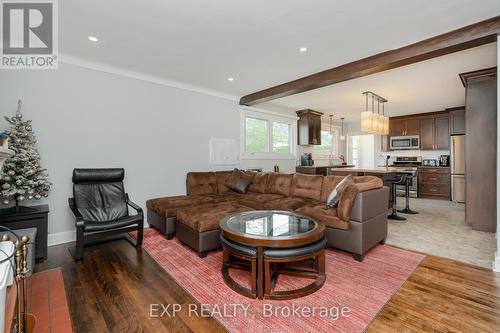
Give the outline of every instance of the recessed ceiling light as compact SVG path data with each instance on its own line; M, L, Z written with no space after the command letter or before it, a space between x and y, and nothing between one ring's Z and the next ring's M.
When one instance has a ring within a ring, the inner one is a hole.
M228 80L226 81L230 81L230 82L234 81L234 78L230 77L226 79Z
M302 52L306 52L308 50L307 47L302 47L298 49L300 50L298 51Z
M89 40L93 42L98 42L98 38L93 36L89 36L88 39Z

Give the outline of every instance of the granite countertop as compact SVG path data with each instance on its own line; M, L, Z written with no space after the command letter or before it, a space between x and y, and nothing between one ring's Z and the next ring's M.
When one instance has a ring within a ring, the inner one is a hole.
M298 166L296 167L307 168L347 168L354 167L354 165L314 165L312 166Z
M386 174L389 173L396 173L398 169L391 167L379 167L369 168L353 167L349 167L347 168L343 168L338 171L343 172L343 171L350 172L355 172L374 173Z
M418 166L418 168L442 168L447 169L445 168L450 168L450 166L444 167L446 166Z

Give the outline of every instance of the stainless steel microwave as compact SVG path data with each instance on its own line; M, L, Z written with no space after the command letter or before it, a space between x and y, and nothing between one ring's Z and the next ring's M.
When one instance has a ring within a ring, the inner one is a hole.
M398 136L390 137L390 149L393 150L403 150L420 149L420 142L419 137L420 136L417 135L413 136Z

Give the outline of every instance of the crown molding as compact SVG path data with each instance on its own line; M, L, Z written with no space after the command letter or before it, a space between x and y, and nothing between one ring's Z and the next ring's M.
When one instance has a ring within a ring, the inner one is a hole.
M160 85L184 90L233 101L238 101L240 97L221 92L182 82L144 73L110 65L99 62L90 61L62 53L59 53L59 63L62 63L80 67L106 73L143 81Z

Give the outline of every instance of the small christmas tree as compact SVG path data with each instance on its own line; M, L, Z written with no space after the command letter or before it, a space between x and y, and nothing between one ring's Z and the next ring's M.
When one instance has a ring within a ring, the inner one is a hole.
M40 163L40 157L36 147L36 139L31 126L31 120L23 120L21 112L22 103L19 99L17 111L14 117L4 117L11 124L11 129L7 131L10 140L10 144L9 148L16 153L11 157L5 161L0 181L1 187L0 193L3 198L3 204L9 204L11 200L15 201L17 211L19 208L18 203L26 200L40 199L47 196L50 189L51 184L48 179L48 175L45 169L41 168Z

